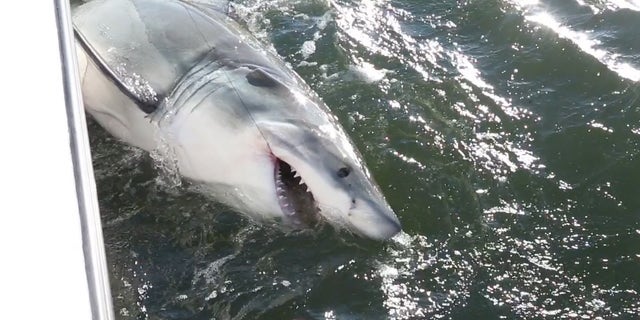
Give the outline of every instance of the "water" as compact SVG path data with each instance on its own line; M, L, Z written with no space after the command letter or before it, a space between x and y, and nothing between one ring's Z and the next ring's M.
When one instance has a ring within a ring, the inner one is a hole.
M630 0L472 0L468 1L380 0L239 0L233 3L237 17L262 40L272 45L323 98L346 127L400 219L406 232L387 244L379 244L327 230L289 234L255 225L192 191L188 184L168 184L149 156L114 141L92 122L92 143L115 305L118 319L510 319L637 318L640 313L640 78L640 1Z

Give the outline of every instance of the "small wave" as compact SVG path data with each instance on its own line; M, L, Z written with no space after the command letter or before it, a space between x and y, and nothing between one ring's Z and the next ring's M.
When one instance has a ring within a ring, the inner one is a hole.
M593 30L580 31L567 24L560 22L558 17L553 15L550 8L545 6L536 0L510 0L509 2L517 8L524 15L525 19L531 22L545 27L561 38L569 41L579 48L582 52L591 56L621 77L627 79L634 81L640 81L640 69L629 62L621 58L621 54L617 53L613 49L602 46L602 43L593 34ZM629 1L615 1L608 4L618 3L627 3L629 7L633 7Z
M604 1L590 0L576 0L581 5L589 7L596 14L601 12L605 10L616 11L621 10L625 10L640 11L640 1L636 0L608 0Z

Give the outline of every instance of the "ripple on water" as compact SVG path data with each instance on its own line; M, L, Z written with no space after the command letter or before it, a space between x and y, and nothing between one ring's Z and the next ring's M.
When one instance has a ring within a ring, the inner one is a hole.
M168 319L208 318L229 319L399 319L495 317L514 318L632 318L640 312L640 248L639 190L637 186L639 155L638 56L621 46L636 38L637 3L633 1L581 1L559 4L548 1L489 0L480 2L351 0L308 1L250 0L233 2L235 14L265 43L271 43L333 109L357 144L393 207L398 212L406 231L384 247L325 230L317 233L289 234L251 224L196 195L185 184L170 188L156 187L160 169L142 153L119 145L93 127L92 144L107 243L115 302L123 319L160 317ZM630 30L619 30L627 19Z

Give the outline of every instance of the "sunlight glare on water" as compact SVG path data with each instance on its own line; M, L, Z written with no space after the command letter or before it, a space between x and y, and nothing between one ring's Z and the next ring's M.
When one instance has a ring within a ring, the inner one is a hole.
M373 174L403 224L404 231L387 244L376 244L325 229L315 232L285 233L252 223L193 192L186 183L167 189L155 180L166 174L138 150L120 145L93 126L92 144L112 274L116 276L114 298L121 319L442 319L498 318L515 319L634 318L640 311L640 232L639 169L640 145L640 74L637 41L638 1L590 0L559 2L538 0L469 1L357 0L233 0L233 14L270 49L281 55L329 105L363 155Z
M615 52L611 52L601 47L601 42L591 36L594 30L577 31L568 26L563 24L538 1L534 0L514 0L511 2L523 12L527 20L545 27L549 30L555 33L561 38L566 39L576 45L586 54L590 55L595 58L622 77L635 81L640 81L640 69L630 63L625 61ZM640 7L636 7L631 1L612 1L608 3L613 7L636 10L640 9Z

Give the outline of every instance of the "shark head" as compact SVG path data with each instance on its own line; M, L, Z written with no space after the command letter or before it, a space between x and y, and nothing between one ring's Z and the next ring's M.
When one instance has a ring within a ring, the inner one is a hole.
M370 175L363 162L353 149L343 149L348 141L335 132L329 135L325 132L335 128L326 128L320 129L306 126L300 123L290 123L282 122L265 125L270 148L274 158L274 179L276 186L276 195L283 214L295 224L302 225L314 223L318 220L324 220L335 226L369 238L380 240L388 239L400 231L399 221Z
M276 220L295 228L313 227L320 222L326 222L334 226L371 239L386 240L401 230L400 223L368 171L361 157L334 116L329 113L328 109L301 81L277 70L252 65L220 68L209 74L206 85L187 84L186 88L198 87L196 91L187 93L187 98L179 97L175 100L181 105L180 114L173 121L173 128L182 174L204 183L217 199L247 214L262 220Z

